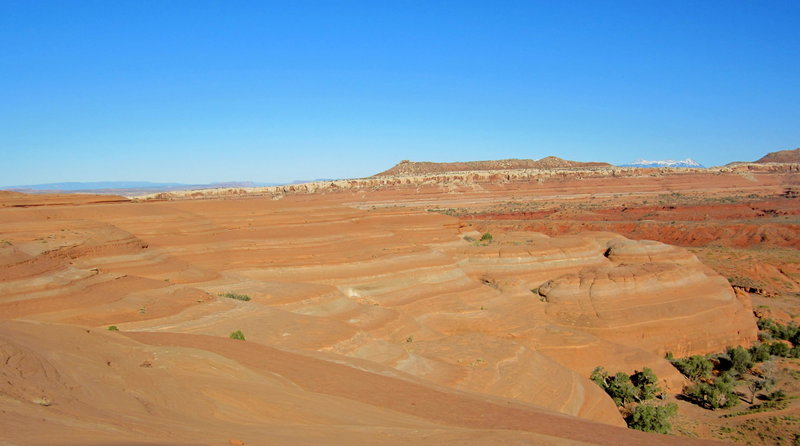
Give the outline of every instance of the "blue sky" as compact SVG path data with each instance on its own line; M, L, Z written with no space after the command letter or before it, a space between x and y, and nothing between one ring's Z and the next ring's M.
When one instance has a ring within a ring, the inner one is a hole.
M359 177L381 172L401 160L454 161L555 156L576 160L624 163L634 159L693 158L706 165L757 159L767 152L800 147L800 3L796 1L418 1L218 1L0 1L0 150L3 162L0 186L68 181L136 180L196 183L236 180L275 182L303 179Z

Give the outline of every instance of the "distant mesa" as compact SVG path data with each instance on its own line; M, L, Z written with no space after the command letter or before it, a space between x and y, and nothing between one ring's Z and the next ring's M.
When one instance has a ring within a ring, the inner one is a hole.
M726 164L726 167L734 167L739 165L756 164L796 164L800 163L800 147L792 150L784 150L772 152L755 161L736 161Z
M755 162L760 164L767 163L800 163L800 148L797 148L793 150L785 150L773 152L769 153Z
M689 157L683 160L671 160L673 159L649 161L651 160L638 159L629 164L624 164L619 167L629 167L652 168L706 168L702 165Z
M404 175L422 175L439 174L452 172L473 171L509 170L518 169L546 169L600 167L612 167L612 165L604 162L582 162L566 160L552 156L537 160L527 159L508 159L489 161L452 162L415 162L407 160L402 161L390 169L375 175L373 177Z

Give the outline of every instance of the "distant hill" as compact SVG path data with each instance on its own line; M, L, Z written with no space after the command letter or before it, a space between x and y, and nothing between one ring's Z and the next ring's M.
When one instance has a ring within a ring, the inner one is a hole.
M537 160L527 159L509 159L490 161L450 162L439 163L435 162L414 162L406 160L402 161L390 169L375 175L375 177L401 175L423 175L465 171L484 171L518 169L545 169L591 167L613 167L609 164L601 162L582 162L566 160L552 156Z
M619 167L630 167L653 168L659 168L668 167L675 168L679 167L690 168L706 168L702 165L689 157L683 160L674 160L670 159L666 160L657 160L653 161L641 159L636 160L629 164L624 164Z
M786 150L773 152L769 153L755 162L756 163L800 163L800 148L797 148L793 150Z

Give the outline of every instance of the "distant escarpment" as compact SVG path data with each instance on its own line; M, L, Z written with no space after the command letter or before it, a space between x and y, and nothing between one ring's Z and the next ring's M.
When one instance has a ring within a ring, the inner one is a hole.
M375 176L364 178L319 181L281 186L250 188L244 187L165 192L136 197L140 200L175 200L265 196L277 199L290 195L375 192L398 193L403 189L417 192L458 194L468 200L475 197L464 193L483 195L503 190L529 190L538 195L548 195L568 193L592 194L598 191L605 193L640 193L657 194L665 192L708 190L709 183L724 188L735 186L741 191L763 194L779 194L784 192L786 183L800 170L800 163L741 164L705 169L679 168L600 167L544 168L503 168L497 163L494 170L482 170L424 173L397 173L396 169L428 163L416 163L406 162ZM447 163L453 166L470 163Z
M454 162L448 163L426 162L415 162L404 160L390 169L373 176L423 175L453 172L506 170L519 169L547 169L570 168L605 167L614 167L610 164L602 162L582 162L566 160L552 156L537 160L527 159L509 159L489 161Z

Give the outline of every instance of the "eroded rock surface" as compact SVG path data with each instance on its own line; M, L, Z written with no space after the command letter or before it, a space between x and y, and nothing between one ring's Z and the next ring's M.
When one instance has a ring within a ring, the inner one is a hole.
M71 439L123 437L191 441L234 438L313 441L336 432L342 443L361 442L383 425L387 443L521 440L544 443L642 444L649 436L620 429L625 424L610 399L587 378L593 366L632 371L649 365L674 389L683 381L662 357L666 350L679 354L701 353L752 341L756 330L747 303L736 297L728 284L684 250L653 242L631 241L612 233L588 233L557 238L535 233L496 234L491 243L455 218L410 207L371 207L367 198L355 207L351 197L302 197L278 200L268 198L10 207L1 209L4 245L0 253L0 350L7 365L0 403L8 415L0 423L11 439L31 433L18 426L41 426L40 418L60 427L38 433L43 440L68 431ZM249 302L219 296L225 291L249 295ZM247 336L244 342L227 339L237 329ZM304 426L299 437L291 437L297 425Z

